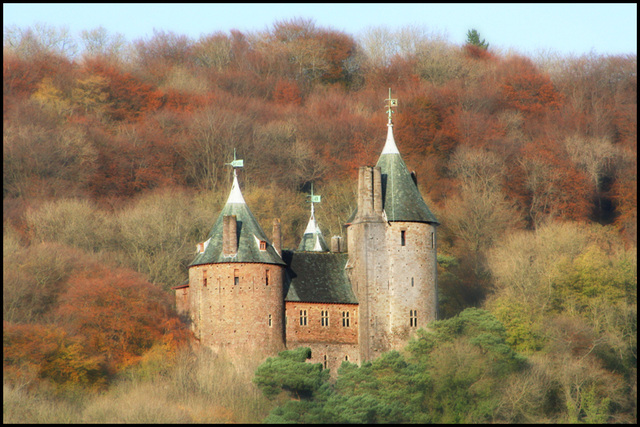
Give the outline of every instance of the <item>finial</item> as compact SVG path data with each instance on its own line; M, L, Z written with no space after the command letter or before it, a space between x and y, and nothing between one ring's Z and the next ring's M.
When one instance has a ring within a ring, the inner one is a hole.
M242 168L243 166L243 160L241 159L236 159L236 150L234 147L234 159L233 161L229 163L225 163L225 165L231 165L234 170L234 175L235 173L235 169L238 168Z
M384 101L387 101L386 108L387 106L388 120L388 125L392 126L392 113L395 113L392 109L393 107L397 107L398 103L398 99L392 99L391 96L391 90L389 87L389 98Z
M311 183L311 194L306 197L310 197L310 200L309 200L312 204L312 209L313 207L313 203L320 203L321 201L321 196L319 195L314 195L313 190L313 183Z

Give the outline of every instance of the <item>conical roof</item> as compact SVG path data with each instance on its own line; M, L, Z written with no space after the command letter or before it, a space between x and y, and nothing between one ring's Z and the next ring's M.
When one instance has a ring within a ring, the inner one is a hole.
M387 221L425 222L439 224L436 218L427 206L419 191L416 183L407 168L398 150L393 134L393 124L389 122L386 142L376 166L381 168L381 175L383 199L383 208ZM357 207L346 222L348 224L352 223L357 214Z
M238 183L237 176L234 169L234 181L227 201L210 232L206 241L204 252L198 254L189 266L213 263L249 262L275 264L285 264L274 248L244 200ZM238 249L236 255L231 257L223 255L222 249L223 245L223 216L236 215L238 240ZM260 241L266 242L266 249L260 250Z
M315 219L314 212L314 206L311 202L311 215L303 236L298 248L298 251L305 251L324 252L329 250L321 231Z
M424 201L413 178L407 168L397 148L393 135L393 125L389 122L386 142L376 166L381 168L383 207L388 221L400 221L438 223L437 219L431 212Z

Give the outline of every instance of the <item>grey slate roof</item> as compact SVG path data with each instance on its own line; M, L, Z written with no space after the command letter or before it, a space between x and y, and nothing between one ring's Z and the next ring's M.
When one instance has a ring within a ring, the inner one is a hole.
M383 208L386 214L388 221L402 221L417 222L438 223L437 219L431 212L424 201L412 177L399 153L389 153L381 155L376 165L381 168L381 173L383 200Z
M320 251L324 252L329 250L328 246L321 233L305 233L303 236L298 248L299 251Z
M328 303L358 303L346 273L345 268L348 258L348 254L344 253L314 252L303 252L283 251L283 258L287 265L285 283L285 301Z
M198 253L189 266L211 263L250 262L285 265L283 261L274 248L250 210L242 198L238 187L233 187L230 196L208 236L208 243L203 253ZM238 247L237 253L234 257L222 256L222 241L223 219L225 215L235 215L237 221ZM266 250L260 250L260 240L268 242ZM233 186L238 186L235 180Z
M430 211L420 193L396 146L393 136L392 126L389 126L387 140L376 166L380 167L383 199L383 209L386 215L387 221L425 222L439 224L434 214ZM357 213L357 207L346 222L348 224L352 223Z

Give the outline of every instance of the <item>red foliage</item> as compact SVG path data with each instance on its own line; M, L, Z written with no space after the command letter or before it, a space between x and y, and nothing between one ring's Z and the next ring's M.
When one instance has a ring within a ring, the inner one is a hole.
M510 108L514 108L526 113L536 114L551 109L559 108L562 100L562 96L554 87L549 77L540 73L530 61L520 58L515 58L504 63L506 74L503 78L501 88L503 100L506 106Z
M533 221L547 217L576 221L588 221L591 209L591 201L593 193L589 178L582 172L577 170L559 146L552 141L546 140L537 140L522 147L521 154L522 165L530 161L535 163L519 179L514 177L513 183L523 183L525 187L515 191L521 193L515 197L520 200L526 199L526 211L530 212ZM514 171L516 177L519 173Z
M470 58L484 60L495 59L495 56L487 50L475 45L469 44L465 44L463 48L466 56Z
M298 86L294 81L288 80L280 79L276 84L274 89L273 98L276 103L284 105L292 104L293 105L300 105L302 101L301 92Z
M333 31L322 31L318 36L322 44L326 50L326 59L329 65L329 69L322 75L322 80L329 83L340 82L346 82L349 74L345 66L347 60L354 54L356 47L356 43L352 37L344 33Z
M43 54L29 60L21 59L14 55L6 54L3 57L3 110L5 114L16 99L22 99L30 96L37 88L38 83L44 78L48 77L55 81L60 80L69 81L73 76L73 63L64 57L48 54Z
M146 113L157 110L161 104L161 92L149 85L142 82L128 73L123 73L108 63L98 60L89 60L85 67L85 73L89 75L94 74L105 78L108 83L108 108L107 112L113 121L123 121L140 120Z

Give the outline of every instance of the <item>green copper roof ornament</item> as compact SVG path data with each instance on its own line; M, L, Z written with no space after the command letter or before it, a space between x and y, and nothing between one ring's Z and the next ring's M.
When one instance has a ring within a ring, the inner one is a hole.
M321 201L321 196L319 195L314 195L313 190L313 183L311 183L311 194L306 197L308 197L310 198L309 202L314 203L320 203Z
M243 160L241 159L236 159L236 150L234 147L234 159L233 161L229 163L225 163L225 165L229 165L233 167L234 169L234 175L235 173L235 169L238 168L242 168L243 166Z
M392 125L392 113L396 113L392 109L393 107L397 107L398 105L398 100L396 99L392 99L391 96L391 90L389 87L389 98L385 100L386 102L387 111L388 115L388 123Z

